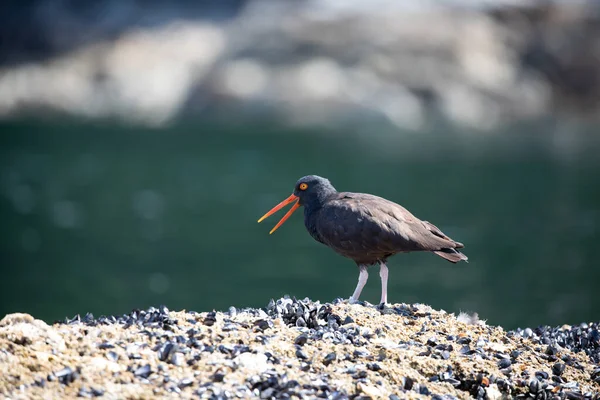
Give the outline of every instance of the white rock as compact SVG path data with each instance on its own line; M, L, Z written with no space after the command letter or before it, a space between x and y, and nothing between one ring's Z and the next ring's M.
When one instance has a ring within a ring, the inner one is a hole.
M41 320L34 319L31 315L22 313L7 314L0 322L0 338L5 338L8 340L25 345L34 345L38 343L47 343L60 352L65 349L65 342L58 332Z
M497 400L502 399L507 397L501 393L498 388L496 384L493 384L486 388L486 397L490 400Z
M381 390L377 387L364 384L360 381L357 385L357 389L368 396L370 396L374 398L380 398L382 395Z
M242 353L235 358L234 361L238 366L243 367L254 372L258 372L258 373L266 371L268 368L267 360L267 356L263 354L257 353L259 354L247 353Z
M84 368L88 370L105 371L113 372L111 373L120 372L127 370L125 366L113 361L108 360L102 357L93 357L90 363Z

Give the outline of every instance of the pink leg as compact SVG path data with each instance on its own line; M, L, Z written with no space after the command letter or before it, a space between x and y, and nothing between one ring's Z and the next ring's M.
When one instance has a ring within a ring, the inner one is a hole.
M381 262L380 263L380 269L381 287L382 285L381 294L381 299L380 304L386 304L387 302L387 291L388 273L388 269L385 263Z
M363 265L359 266L360 270L360 272L357 286L351 298L350 299L350 303L354 303L357 302L362 291L362 290L366 283L368 279L368 274L367 267Z

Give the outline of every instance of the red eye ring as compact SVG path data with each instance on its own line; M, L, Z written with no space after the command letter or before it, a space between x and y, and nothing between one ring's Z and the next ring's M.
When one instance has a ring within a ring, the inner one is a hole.
M304 191L305 190L309 187L308 186L306 183L302 183L299 185L299 189Z

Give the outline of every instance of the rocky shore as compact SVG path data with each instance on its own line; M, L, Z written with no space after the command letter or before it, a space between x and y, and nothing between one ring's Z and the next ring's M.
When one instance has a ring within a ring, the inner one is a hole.
M164 307L136 310L127 315L95 318L91 315L79 316L49 325L26 314L9 314L0 321L0 396L9 399L101 398L112 399L188 398L228 399L233 398L328 398L335 399L358 398L403 398L464 399L471 398L600 399L600 336L598 323L585 323L575 326L529 328L506 332L500 327L490 326L475 316L449 314L421 304L397 304L381 309L367 303L351 304L340 300L325 304L308 300L282 298L261 309L231 309L226 312L171 311Z

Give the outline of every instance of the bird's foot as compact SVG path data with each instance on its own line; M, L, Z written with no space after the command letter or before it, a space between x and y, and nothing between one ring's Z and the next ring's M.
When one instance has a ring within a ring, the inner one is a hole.
M348 304L350 304L355 305L353 304L360 305L365 307L369 307L373 305L372 304L366 301L355 299L351 297L351 298L348 299Z
M352 297L348 299L348 303L351 304L358 304L361 302L357 299Z

